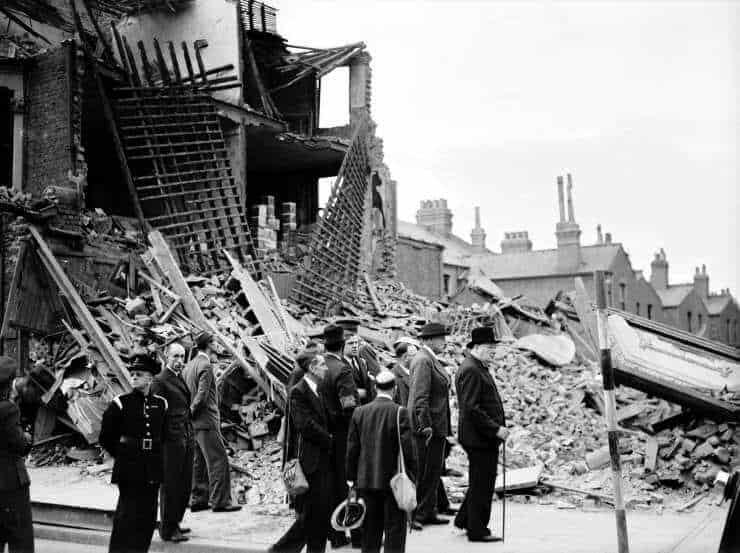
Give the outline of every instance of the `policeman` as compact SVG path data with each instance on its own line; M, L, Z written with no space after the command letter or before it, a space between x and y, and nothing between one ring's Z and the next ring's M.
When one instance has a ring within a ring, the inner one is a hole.
M134 391L116 397L107 408L103 416L99 442L115 459L111 482L119 486L119 498L114 517L109 549L109 553L146 553L150 545L157 518L157 504L159 485L163 478L163 456L162 443L165 436L165 415L167 408L167 400L151 392L150 388L154 375L160 371L155 360L146 355L137 355L129 369Z
M4 551L7 543L10 553L24 553L33 552L34 544L29 487L30 483L23 457L30 451L31 435L23 432L20 422L20 413L18 407L9 400L10 384L16 372L15 362L9 357L0 355L0 551Z

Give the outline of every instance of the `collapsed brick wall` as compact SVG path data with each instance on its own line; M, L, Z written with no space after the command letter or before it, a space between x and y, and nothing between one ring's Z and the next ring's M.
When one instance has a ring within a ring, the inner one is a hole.
M0 270L4 279L4 288L2 292L0 312L5 315L8 297L20 250L21 240L27 233L27 227L22 219L9 214L0 214L2 218L2 236L0 236ZM17 330L10 328L3 339L1 336L3 354L17 357Z
M24 172L25 176L24 191L39 197L47 186L64 186L69 182L68 173L73 167L70 84L72 80L71 43L67 42L58 48L35 58L34 63L28 70L26 103L27 115L26 124Z

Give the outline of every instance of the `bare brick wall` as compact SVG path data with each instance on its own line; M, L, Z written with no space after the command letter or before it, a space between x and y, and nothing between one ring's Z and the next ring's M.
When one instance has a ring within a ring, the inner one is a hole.
M66 186L68 182L67 172L72 169L71 144L71 107L69 85L70 72L69 53L72 46L68 43L48 53L38 56L28 72L26 104L27 112L25 146L25 177L24 190L38 197L48 185Z
M443 250L441 246L399 237L396 252L397 278L414 292L430 298L439 299L442 295L442 254Z

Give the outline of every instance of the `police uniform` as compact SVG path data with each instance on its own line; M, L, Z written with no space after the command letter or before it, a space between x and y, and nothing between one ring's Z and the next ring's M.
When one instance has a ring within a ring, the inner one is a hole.
M103 415L99 442L115 459L111 482L119 486L119 497L114 517L109 549L109 553L129 553L148 552L157 518L157 503L159 486L163 478L163 440L165 436L165 414L168 406L165 399L151 392L146 395L137 390L115 397ZM156 374L158 368L153 360L138 359L131 369L144 370Z
M6 543L10 553L29 553L34 551L34 542L29 490L30 482L23 457L30 451L31 442L21 429L19 408L7 398L10 382L15 375L16 365L10 357L0 355L0 388L2 395L0 402L0 551L5 551Z

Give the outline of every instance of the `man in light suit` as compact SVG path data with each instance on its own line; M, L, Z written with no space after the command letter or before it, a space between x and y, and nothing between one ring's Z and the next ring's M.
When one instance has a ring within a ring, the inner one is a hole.
M396 377L389 371L383 370L376 376L377 397L370 403L355 410L351 421L348 439L346 475L352 486L356 486L366 504L366 511L362 536L362 553L379 553L382 541L384 553L401 553L405 551L406 531L406 513L399 509L390 486L390 481L398 471L399 452L403 450L404 462L411 479L416 471L410 423L407 410L392 400ZM401 446L399 450L399 435Z
M220 417L215 377L211 363L210 355L212 350L212 335L205 331L196 337L196 354L184 371L184 378L192 398L190 408L195 434L195 453L191 503L190 508L192 512L208 509L210 500L210 506L214 512L229 512L241 510L241 506L232 504L231 493L229 460L220 431Z
M154 379L151 389L153 393L162 397L167 401L168 409L165 417L166 433L163 443L164 473L160 493L160 535L164 541L180 542L189 540L185 534L191 530L180 526L189 501L192 485L194 446L194 432L190 412L191 399L189 390L182 376L186 350L178 343L171 343L167 350L166 366Z
M444 463L446 438L450 433L449 378L446 370L437 359L436 355L444 350L446 331L445 327L438 323L428 323L422 329L419 335L422 347L411 362L410 371L412 376L408 404L408 408L411 415L412 429L415 433L419 468L419 474L417 484L417 498L418 504L412 527L420 530L425 525L434 525L447 524L450 520L438 517L438 490Z

